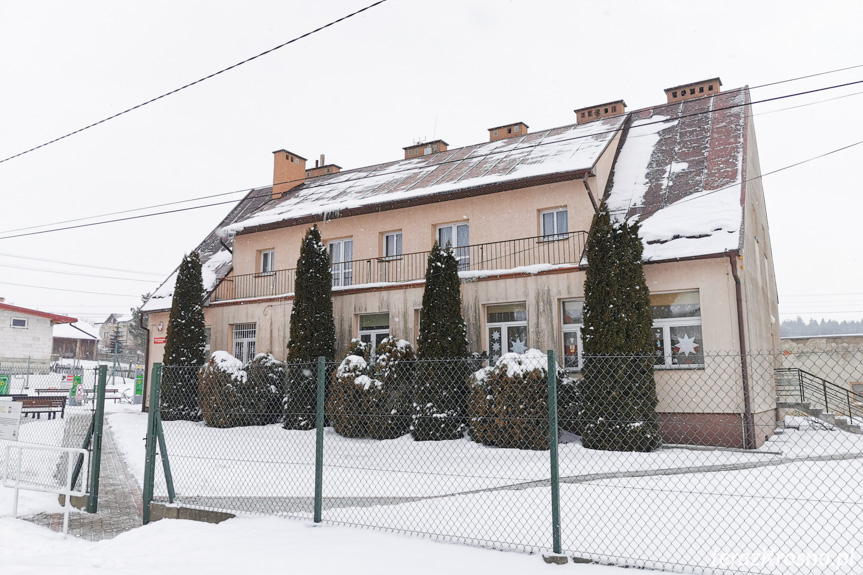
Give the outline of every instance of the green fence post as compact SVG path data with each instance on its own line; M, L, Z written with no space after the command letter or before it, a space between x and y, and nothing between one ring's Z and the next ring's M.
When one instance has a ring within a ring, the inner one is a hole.
M168 493L169 503L173 503L175 498L175 492L173 480L169 462L163 428L162 424L161 415L157 413L156 420L156 429L159 447L166 483Z
M96 408L93 417L94 424L93 429L92 449L90 480L90 491L87 502L87 513L96 513L98 509L98 502L100 475L101 455L103 431L104 408L106 388L107 372L107 366L100 366L98 381L96 388Z
M317 385L316 416L316 446L315 479L314 522L319 524L322 520L322 489L324 422L325 380L325 375L326 359L318 356Z
M162 364L156 362L153 366L151 377L146 442L146 448L143 493L143 525L149 524L150 518L150 504L153 498L155 471L155 456L157 436L157 417L159 413L159 404Z
M558 444L557 397L557 385L556 378L557 374L556 355L556 350L548 350L548 382L549 430L551 489L552 528L553 542L553 552L559 555L562 551L561 544L561 529L559 499L559 469Z

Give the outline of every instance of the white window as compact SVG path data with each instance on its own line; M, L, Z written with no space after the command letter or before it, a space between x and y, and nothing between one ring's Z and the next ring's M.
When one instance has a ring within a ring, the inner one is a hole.
M561 239L565 238L568 231L568 214L566 208L559 208L559 209L544 211L540 213L541 231L541 235L543 239Z
M261 275L268 275L273 273L275 268L274 265L274 250L267 250L261 252Z
M384 234L383 241L384 258L394 259L402 256L402 232L398 232L393 232Z
M583 350L581 332L583 321L583 301L579 300L569 300L562 303L562 336L564 356L564 367L574 369L581 369L583 366Z
M653 316L653 327L656 359L654 364L658 367L703 367L704 359L699 295L698 291L688 291L675 293L651 294L650 299Z
M515 304L491 305L486 307L489 354L492 361L496 361L503 353L524 353L527 349L527 315L525 303L513 303Z
M329 242L328 246L332 268L332 285L335 287L352 285L352 261L353 257L352 248L353 243L351 239L343 239Z
M493 134L496 138L498 135L498 130L494 130Z
M458 267L459 271L466 271L470 269L469 240L469 223L455 223L453 224L441 225L437 227L437 235L439 243L442 249L449 245L453 248L454 255L458 261Z
M16 328L26 329L28 325L28 320L25 318L11 318L11 327Z
M235 324L233 327L234 353L234 357L245 363L252 360L255 356L256 342L255 344L256 334L256 323L246 323L244 324Z
M389 334L389 317L388 313L379 313L375 314L359 315L359 337L362 342L372 344L372 352Z
M520 129L520 127L518 126L514 126L513 130L515 133L519 133Z

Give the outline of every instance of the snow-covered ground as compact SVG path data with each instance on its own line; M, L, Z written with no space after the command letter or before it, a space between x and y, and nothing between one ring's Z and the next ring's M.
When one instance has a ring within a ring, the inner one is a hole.
M565 571L574 575L624 575L624 570L599 565L559 566L545 564L540 556L501 552L434 542L406 536L273 518L238 518L216 525L176 520L159 521L109 540L93 542L69 538L21 520L14 520L0 514L0 571L5 575L92 575L98 573L117 575L187 575L199 573L210 575L235 575L239 573L284 573L374 575L421 575L493 573L497 575L547 575L552 571Z

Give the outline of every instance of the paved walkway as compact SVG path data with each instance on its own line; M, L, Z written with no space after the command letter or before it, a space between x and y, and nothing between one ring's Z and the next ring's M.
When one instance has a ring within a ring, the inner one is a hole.
M115 444L110 427L106 424L104 428L98 509L96 515L72 509L69 519L69 534L79 538L96 541L111 538L142 525L142 494ZM55 531L62 532L63 513L41 513L24 519L50 528Z

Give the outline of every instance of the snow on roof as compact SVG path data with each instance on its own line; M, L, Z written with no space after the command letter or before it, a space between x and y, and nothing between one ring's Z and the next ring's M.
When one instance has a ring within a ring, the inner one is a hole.
M72 324L55 324L53 327L53 337L58 338L75 339L94 340L99 339L98 335L99 331L95 326L83 321L79 320Z
M206 293L211 292L222 278L230 272L232 265L232 256L229 250L233 244L233 237L228 237L221 233L221 229L227 225L242 219L258 208L271 200L272 194L272 187L251 189L248 193L204 240L197 248L202 262L202 277ZM147 312L167 310L171 308L173 295L179 263L177 269L156 289L142 307L140 311Z
M234 233L258 226L289 221L304 217L328 214L359 207L425 197L523 179L591 169L623 124L625 115L588 123L565 126L537 132L524 136L473 145L417 158L381 164L310 179L287 194L272 207L260 210L252 216L225 227L225 232Z
M634 112L615 164L606 194L606 201L614 218L640 221L645 262L722 253L738 249L743 215L741 197L745 120L746 89L738 89L703 98L662 105Z

